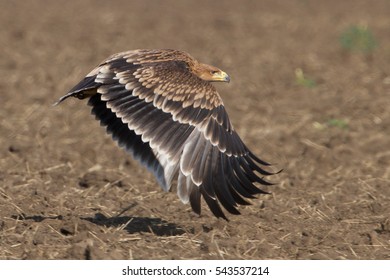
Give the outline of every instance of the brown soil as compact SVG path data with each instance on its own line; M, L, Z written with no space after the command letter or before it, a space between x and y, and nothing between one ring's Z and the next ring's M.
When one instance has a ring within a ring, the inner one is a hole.
M0 259L7 259L356 259L390 259L390 49L389 24L390 4L388 0L374 1L154 1L147 5L142 1L37 1L1 1L0 18L0 76ZM178 200L175 193L164 193L150 174L116 145L93 118L84 102L72 99L58 107L50 106L98 63L112 53L137 48L172 48L186 50L201 61L220 67L232 77L232 83L217 85L235 127L248 146L258 155L274 164L274 170L285 169L282 173L272 178L276 185L268 188L272 195L258 197L251 206L241 207L242 216L230 216L230 222L216 219L205 206L200 218ZM349 25L368 25L378 42L378 47L368 54L343 50L339 41L340 35ZM295 72L298 68L315 83L311 87L297 84Z

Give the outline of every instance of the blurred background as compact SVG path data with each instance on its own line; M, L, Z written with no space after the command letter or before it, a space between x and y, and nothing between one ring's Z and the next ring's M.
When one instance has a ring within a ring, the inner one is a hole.
M315 1L311 0L271 1L100 1L96 0L68 1L0 1L0 78L0 259L128 259L382 259L390 259L390 68L390 2L386 0ZM274 170L285 169L282 173L269 179L277 184L268 188L272 195L259 197L251 206L239 208L243 215L230 217L230 223L214 219L205 206L200 217L192 213L189 206L181 204L174 193L162 193L153 177L116 146L90 114L85 102L70 100L58 107L52 107L53 103L83 78L86 73L111 54L138 48L172 48L186 51L202 62L219 67L231 76L230 84L216 84L235 128L246 144L260 157L274 164Z

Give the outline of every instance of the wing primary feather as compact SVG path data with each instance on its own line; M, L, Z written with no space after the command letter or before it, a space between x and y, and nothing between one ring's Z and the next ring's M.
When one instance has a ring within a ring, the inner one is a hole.
M242 186L250 193L253 194L265 193L265 192L256 187L248 178L248 175L242 170L240 165L236 159L234 162L233 160L233 167L238 179L242 182Z
M213 183L212 168L213 155L212 146L210 142L206 141L205 149L204 149L202 157L201 162L199 173L201 177L202 179L203 177L202 184L203 188L208 195L209 196L214 199L215 199L215 195L214 191L212 187Z
M255 198L252 193L248 192L247 190L241 181L238 179L236 174L235 174L233 166L232 161L235 161L235 158L229 157L228 159L227 157L228 170L230 170L229 174L230 173L231 174L228 179L228 182L232 187L235 190L241 195L247 198L249 198L251 199Z
M193 211L199 215L201 214L201 202L200 197L201 199L201 194L198 188L192 182L188 182L189 180L191 181L190 176L187 176L187 181L186 183L190 193L190 204Z
M203 179L202 160L204 153L206 142L202 136L201 137L199 132L196 144L193 149L192 149L188 151L192 154L189 160L188 165L192 171L192 177L195 182L199 185L201 184Z
M217 200L209 196L205 189L201 186L199 187L200 191L206 203L213 214L218 218L222 218L226 220L227 221L229 221L221 209Z
M235 200L231 194L230 189L227 182L228 178L228 174L229 170L227 168L226 159L226 155L222 154L224 153L219 153L219 161L220 159L219 165L219 169L217 177L217 182L221 183L220 184L221 193L225 196L226 199L231 205L236 206Z
M220 159L217 162L217 170L215 176L216 180L214 180L215 184L214 189L215 189L215 193L219 201L226 210L230 213L235 215L239 215L240 213L236 208L237 204L236 203L230 192L230 190L226 182L225 173L224 175L223 159L223 155L220 154L218 158Z
M210 150L208 153L206 162L204 167L203 180L202 184L204 188L204 189L211 198L216 199L216 195L215 190L217 189L213 186L218 184L217 178L218 166L218 158L219 150L215 147L211 145L210 146Z
M236 205L231 204L230 202L226 200L226 197L220 192L223 192L224 191L216 187L215 192L218 198L218 200L225 209L231 214L235 215L239 215L240 213L235 206Z
M237 191L231 183L229 180L227 183L231 192L232 197L233 197L235 202L238 204L243 205L251 205L251 203L244 199Z
M255 155L247 148L245 146L245 148L248 152L249 156L254 160L262 165L266 166L270 166L271 164L260 159Z
M252 160L250 156L245 156L245 160L246 160L249 166L252 170L255 170L261 174L267 176L276 174L274 172L270 172L265 170L260 167Z
M240 164L240 165L244 170L248 177L252 182L257 182L262 184L263 185L274 185L271 183L266 181L255 173L253 171L248 165L244 158L239 158L238 160Z

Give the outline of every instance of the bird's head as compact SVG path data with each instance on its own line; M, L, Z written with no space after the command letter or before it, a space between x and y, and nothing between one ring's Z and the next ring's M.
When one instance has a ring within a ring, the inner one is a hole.
M201 63L198 63L194 68L193 70L196 75L203 80L211 82L230 82L230 78L229 75L220 69L216 67L209 65Z

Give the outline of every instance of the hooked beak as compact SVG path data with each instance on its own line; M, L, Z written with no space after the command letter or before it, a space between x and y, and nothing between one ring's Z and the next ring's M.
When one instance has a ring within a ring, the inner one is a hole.
M213 81L224 82L228 82L229 84L230 80L230 76L226 73L222 71L218 71L220 72L214 74L213 77Z

